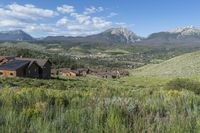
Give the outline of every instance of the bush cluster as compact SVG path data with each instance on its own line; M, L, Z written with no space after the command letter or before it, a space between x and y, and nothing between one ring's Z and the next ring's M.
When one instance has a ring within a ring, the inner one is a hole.
M186 90L192 91L196 94L200 94L200 82L188 79L184 79L176 78L178 79L171 80L171 81L167 83L167 87L170 89L181 90L185 89Z

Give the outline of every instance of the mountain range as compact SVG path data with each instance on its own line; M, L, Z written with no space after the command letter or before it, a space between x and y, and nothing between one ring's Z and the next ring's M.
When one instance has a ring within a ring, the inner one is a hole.
M200 29L197 28L193 26L190 26L186 27L178 28L168 31L161 32L155 33L154 33L150 35L142 41L142 43L147 44L200 44Z
M119 44L147 44L152 45L157 44L161 45L162 44L200 44L200 29L193 26L187 26L189 27L185 27L174 29L169 31L157 32L159 33L154 33L145 38L139 36L126 28L112 28L98 34L86 36L87 37L76 37L56 36L48 36L44 38L40 39L34 38L30 35L21 30L6 31L0 32L0 41L32 41L59 42L67 42L76 43L81 42L94 43L98 43Z
M76 42L80 42L97 43L101 43L118 44L132 44L136 42L138 42L142 40L142 37L136 35L136 34L129 30L125 28L112 28L98 34L86 36L87 37L74 37L56 36L49 36L43 39L43 41L63 41Z
M30 35L21 30L15 30L11 31L4 31L0 32L0 41L34 41L35 39Z

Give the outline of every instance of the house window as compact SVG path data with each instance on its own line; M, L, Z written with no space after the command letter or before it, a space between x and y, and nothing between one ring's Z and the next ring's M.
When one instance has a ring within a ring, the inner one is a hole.
M11 73L10 72L10 76L13 76L15 74Z
M3 72L0 72L0 75L3 75Z

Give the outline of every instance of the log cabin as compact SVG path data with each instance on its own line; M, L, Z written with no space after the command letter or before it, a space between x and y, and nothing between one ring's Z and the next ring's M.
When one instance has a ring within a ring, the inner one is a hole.
M40 66L39 73L39 78L46 79L50 78L51 76L51 67L52 63L47 59L39 59L25 58L20 58L22 57L18 58L20 57L14 59L18 60L29 61L34 61Z
M51 63L49 60L43 59L37 59L27 58L9 57L0 57L0 76L7 76L24 77L36 78L49 79L51 76Z

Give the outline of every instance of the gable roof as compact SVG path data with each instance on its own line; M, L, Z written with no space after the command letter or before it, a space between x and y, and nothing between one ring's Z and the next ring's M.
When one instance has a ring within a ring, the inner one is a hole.
M31 62L35 61L42 69L48 61L51 65L51 62L47 59L39 59L27 58L23 58L17 57L14 59L18 60L31 61Z
M31 62L29 61L17 60L14 60L10 61L7 63L3 65L0 65L0 70L16 70L24 66L29 64Z
M28 64L28 68L29 68L34 64L40 68L41 68L40 65L37 65L39 64L35 61L30 61L29 66Z
M46 64L46 63L50 62L48 63L53 64L47 59L40 59L26 58L19 57L7 56L0 56L0 62L2 62L0 65L0 66L5 65L14 60L25 61L26 61L30 62L29 67L33 64L36 63L39 67L43 68Z

